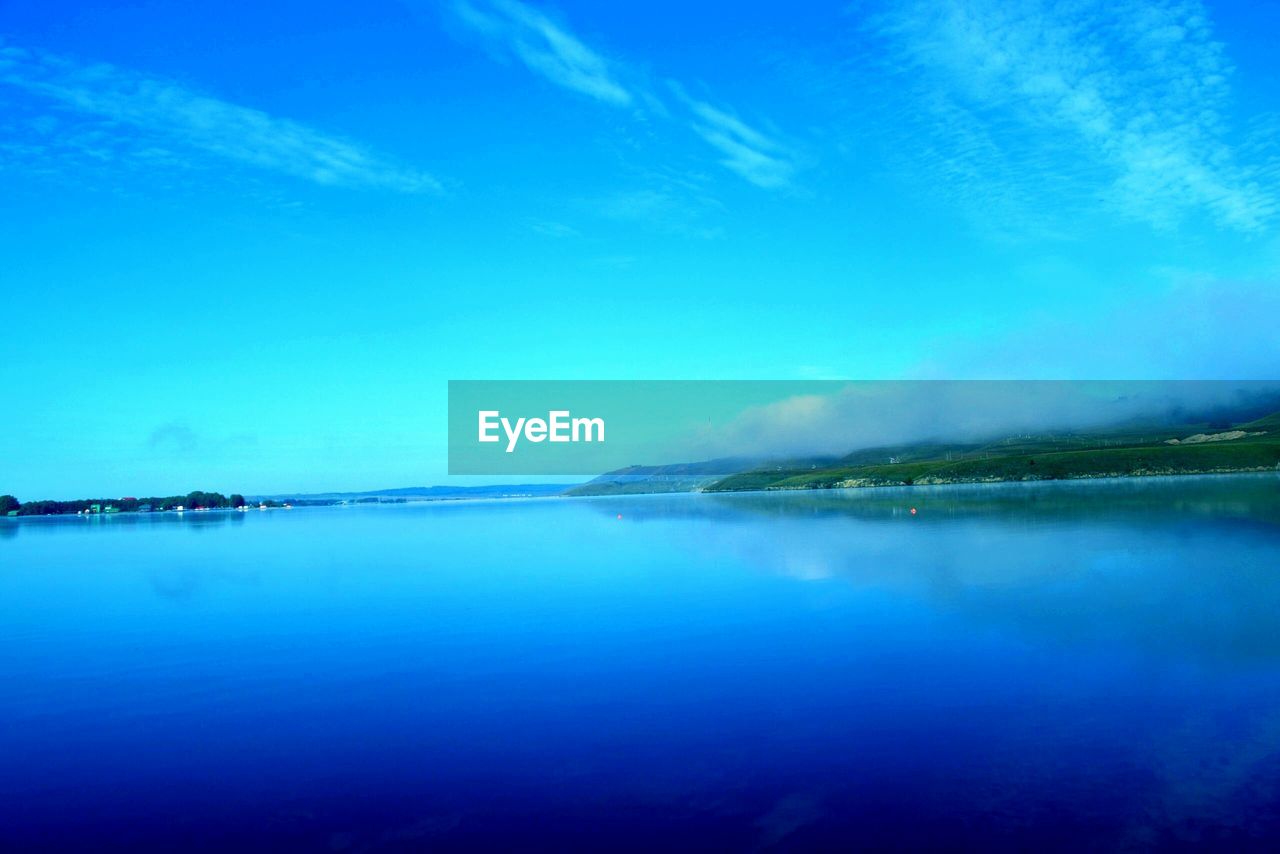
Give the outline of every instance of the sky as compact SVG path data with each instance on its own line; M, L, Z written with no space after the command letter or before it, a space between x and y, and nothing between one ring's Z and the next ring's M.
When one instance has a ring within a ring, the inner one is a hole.
M0 0L0 376L6 431L0 446L0 490L26 499L217 490L244 494L378 488L446 482L446 382L451 379L1275 379L1280 358L1280 95L1280 5L1183 2L990 2L747 4L528 2L522 0L70 3Z

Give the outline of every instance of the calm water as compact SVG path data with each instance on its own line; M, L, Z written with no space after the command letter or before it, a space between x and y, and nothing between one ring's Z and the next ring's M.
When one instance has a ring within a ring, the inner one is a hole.
M1206 845L1235 850L1280 846L1280 477L1268 476L822 493L466 503L95 519L0 520L0 848L167 849L275 847L343 851L473 848L750 850L907 846L1062 849Z

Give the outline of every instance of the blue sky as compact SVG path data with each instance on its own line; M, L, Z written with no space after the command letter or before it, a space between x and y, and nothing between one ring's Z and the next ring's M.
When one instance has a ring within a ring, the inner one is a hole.
M467 2L56 4L8 0L0 12L0 368L8 426L0 455L0 490L28 498L211 489L246 492L369 488L445 481L445 382L452 378L1274 378L1280 360L1278 99L1280 9L1273 4L1134 3L818 3L787 10L771 5Z

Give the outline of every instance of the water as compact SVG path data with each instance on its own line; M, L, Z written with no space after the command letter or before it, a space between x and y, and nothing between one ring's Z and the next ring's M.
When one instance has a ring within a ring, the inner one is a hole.
M912 846L1026 850L1210 845L1235 850L1280 846L1280 477L1259 476L845 492L513 501L79 519L0 520L0 848L405 850L473 848L753 850Z

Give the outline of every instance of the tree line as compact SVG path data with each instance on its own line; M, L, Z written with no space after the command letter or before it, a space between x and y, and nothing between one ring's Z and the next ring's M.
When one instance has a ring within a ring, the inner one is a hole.
M80 512L92 512L96 504L99 512L111 512L108 508L120 512L135 512L145 506L154 511L169 510L181 506L187 509L205 509L238 508L247 504L245 499L240 493L227 496L217 492L194 491L185 495L106 499L101 498L64 501L44 500L21 502L12 495L0 495L0 517L16 511L18 516L74 514Z

